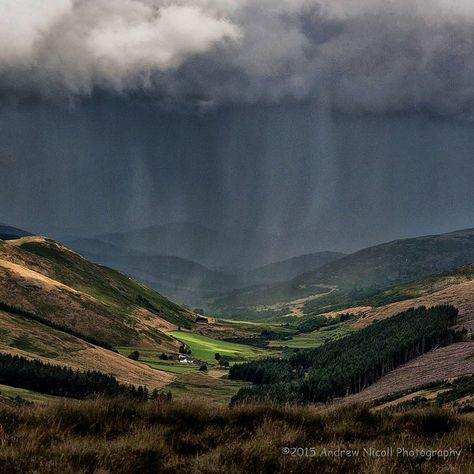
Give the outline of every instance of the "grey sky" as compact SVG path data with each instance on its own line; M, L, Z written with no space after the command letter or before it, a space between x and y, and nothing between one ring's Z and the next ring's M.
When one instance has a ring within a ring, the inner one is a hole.
M358 116L322 112L308 104L232 107L202 114L162 111L158 108L127 100L105 99L79 106L70 111L60 107L34 104L20 108L4 108L0 116L0 157L2 169L0 176L0 201L2 205L2 220L44 233L89 235L171 221L198 222L240 236L245 242L245 253L264 260L323 249L352 250L369 244L401 237L473 226L474 178L474 132L470 123L416 115Z
M472 121L474 98L474 9L472 2L457 0L368 0L294 1L252 0L225 2L214 0L42 0L40 9L35 0L5 0L0 3L0 220L42 233L89 235L171 221L195 221L239 236L243 245L230 251L256 263L317 250L351 250L390 239L474 226L473 206L474 198L474 131Z

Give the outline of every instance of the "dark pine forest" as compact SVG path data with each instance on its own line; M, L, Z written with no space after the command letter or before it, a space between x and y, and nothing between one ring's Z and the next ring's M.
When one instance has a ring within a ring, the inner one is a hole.
M254 386L241 389L233 398L233 403L261 400L296 403L329 402L336 398L359 392L379 379L388 372L438 346L450 344L462 336L451 328L457 323L458 310L452 306L439 306L428 309L424 306L410 309L390 318L375 322L368 327L339 340L329 342L316 349L300 350L289 356L281 358L267 358L233 366L230 370L230 378L254 382Z

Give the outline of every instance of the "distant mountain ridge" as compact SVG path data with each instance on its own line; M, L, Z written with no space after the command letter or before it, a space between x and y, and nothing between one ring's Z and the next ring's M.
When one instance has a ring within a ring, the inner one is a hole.
M103 256L121 256L131 254L130 250L120 246L94 238L77 238L79 239L66 240L62 241L65 245L81 254L81 255L88 256L98 255ZM133 254L140 254L136 250Z
M254 284L259 284L272 283L278 281L282 281L294 278L301 274L313 271L321 267L326 264L346 256L345 253L326 251L306 254L279 261L262 266L248 272L247 277L254 280Z
M300 274L317 268L344 255L336 252L321 252L299 256L273 263L245 272L239 272L239 268L234 272L213 270L195 261L174 255L166 255L146 254L143 249L138 251L136 247L128 247L126 243L137 244L133 239L125 238L120 233L120 238L103 236L102 239L118 240L119 244L115 244L98 238L83 238L64 242L71 248L95 262L106 265L131 275L135 278L170 298L194 306L206 305L207 301L223 292L238 289L251 285L273 283L286 280ZM158 248L162 245L157 240L152 246Z
M215 301L215 307L227 310L249 306L289 301L323 294L330 291L351 292L372 288L382 288L431 275L474 262L474 229L465 229L444 234L425 236L393 241L367 248L325 264L318 269L301 275L282 283L257 287L250 287L224 295Z
M196 262L213 269L229 252L230 248L239 245L237 239L199 224L183 222L181 223L173 223L159 224L141 229L98 235L95 239L128 249L135 254L173 256Z
M0 240L12 240L16 239L20 237L30 236L32 235L31 233L21 229L2 223L0 223Z

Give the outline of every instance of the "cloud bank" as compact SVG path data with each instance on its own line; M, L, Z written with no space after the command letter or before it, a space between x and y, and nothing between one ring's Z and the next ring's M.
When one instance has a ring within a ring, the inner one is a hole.
M313 100L322 105L346 111L373 112L424 110L446 114L470 114L474 109L474 3L468 0L256 0L223 1L212 0L0 0L0 89L16 95L33 93L50 98L88 96L98 89L122 94L141 93L164 102L210 105L227 103L276 102L287 100Z

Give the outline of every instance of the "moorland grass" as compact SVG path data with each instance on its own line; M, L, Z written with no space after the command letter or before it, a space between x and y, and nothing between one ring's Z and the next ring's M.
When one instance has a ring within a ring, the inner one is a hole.
M62 401L45 405L9 407L0 405L0 472L13 474L98 473L136 474L149 473L340 473L398 473L473 472L474 466L471 449L474 439L474 421L466 415L461 416L439 408L406 411L401 413L373 413L365 406L346 406L329 409L267 405L242 405L229 408L190 401L156 402L139 402L100 399L88 401ZM282 447L314 447L318 454L323 448L332 449L343 447L349 449L375 448L381 449L387 446L400 446L410 449L446 449L450 447L463 450L460 458L435 459L400 457L332 457L324 456L306 457L282 455Z

